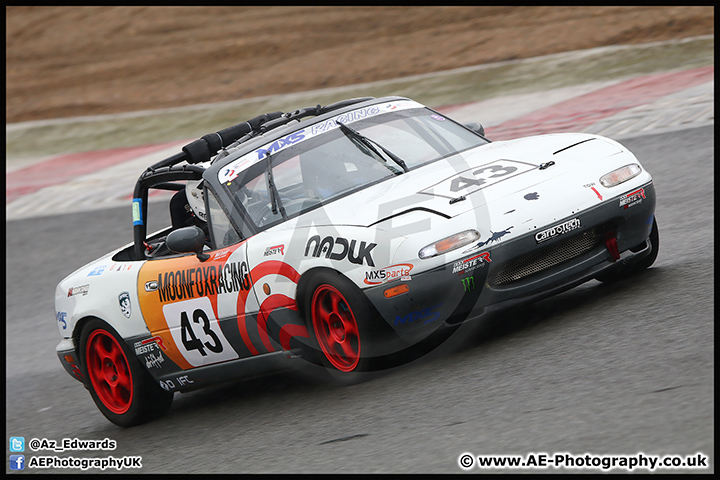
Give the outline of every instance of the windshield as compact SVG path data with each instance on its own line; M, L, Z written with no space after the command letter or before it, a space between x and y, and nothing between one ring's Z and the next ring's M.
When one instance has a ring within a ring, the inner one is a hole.
M426 108L413 108L383 113L350 123L351 128L330 128L317 135L290 134L287 139L303 139L294 143L290 141L280 142L285 147L274 153L270 147L248 154L256 159L253 165L223 182L242 214L243 220L253 224L243 235L266 228L317 206L400 174L412 174L413 169L442 158L489 142L465 128ZM277 191L279 202L273 202L273 190ZM263 160L257 161L259 153ZM341 125L339 120L333 126Z

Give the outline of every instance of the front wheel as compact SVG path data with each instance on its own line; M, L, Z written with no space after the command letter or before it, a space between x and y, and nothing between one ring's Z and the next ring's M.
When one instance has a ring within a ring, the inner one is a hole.
M79 348L81 359L81 366L88 388L95 403L104 416L117 425L124 427L133 426L163 415L168 411L172 403L173 393L161 389L151 376L142 366L119 335L104 322L98 319L93 319L86 324L81 335Z
M331 271L314 273L310 283L308 300L305 304L305 318L315 343L315 348L320 354L320 361L331 376L342 383L356 383L367 378L368 372L382 369L384 354L381 350L397 340L395 336L359 288L337 272Z

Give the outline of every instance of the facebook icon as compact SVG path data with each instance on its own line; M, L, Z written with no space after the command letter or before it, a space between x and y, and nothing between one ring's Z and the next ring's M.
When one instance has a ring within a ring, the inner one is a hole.
M25 459L24 455L11 455L10 458L10 469L13 470L24 470L25 466Z

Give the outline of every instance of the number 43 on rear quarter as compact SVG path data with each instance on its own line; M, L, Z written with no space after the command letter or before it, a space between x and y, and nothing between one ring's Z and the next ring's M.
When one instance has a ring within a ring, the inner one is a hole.
M614 140L583 133L551 134L491 143L480 124L462 124L412 100L400 97L366 97L286 112L268 113L200 138L142 172L134 188L132 204L132 242L77 270L59 283L56 292L56 321L62 339L56 351L66 371L86 386L100 411L113 423L128 427L159 417L169 410L173 395L292 362L307 361L325 367L335 378L346 380L402 362L418 353L414 348L499 308L557 293L589 280L612 281L648 268L656 258L659 246L653 179L631 152ZM171 191L169 227L148 233L148 197L155 190Z

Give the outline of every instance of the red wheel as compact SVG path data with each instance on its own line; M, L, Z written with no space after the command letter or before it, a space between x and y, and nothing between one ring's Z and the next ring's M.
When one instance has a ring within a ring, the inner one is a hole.
M340 291L332 285L324 284L316 288L311 303L312 324L319 344L326 358L334 367L343 372L353 371L359 364L361 352L361 340L357 320L348 302Z
M390 367L387 356L405 347L386 322L361 290L347 278L335 271L327 269L319 269L308 273L302 284L302 296L307 300L302 302L304 316L311 338L312 353L306 356L316 360L335 381L348 385L365 381L380 371Z
M99 329L93 331L87 341L85 353L88 375L94 389L102 403L112 412L116 414L124 414L130 408L133 396L133 380L126 356L117 340L106 331Z
M170 409L174 393L163 390L144 367L119 335L106 323L98 319L91 319L83 327L78 348L82 370L86 380L86 384L96 405L106 418L117 425L127 427L139 424L163 415Z

